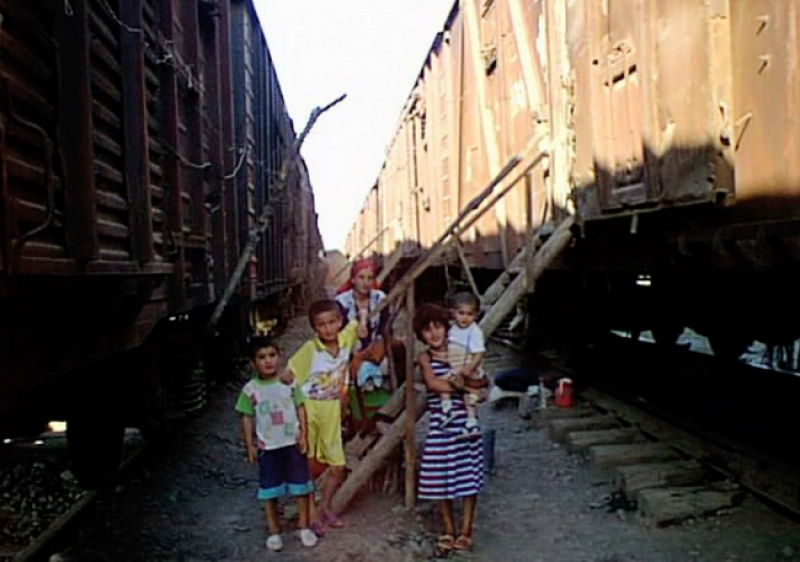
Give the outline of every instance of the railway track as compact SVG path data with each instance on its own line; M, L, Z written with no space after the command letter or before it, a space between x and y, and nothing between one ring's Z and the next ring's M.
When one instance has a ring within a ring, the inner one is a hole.
M548 429L553 440L563 444L571 453L585 454L598 480L614 481L616 492L608 504L638 509L642 516L659 526L675 523L735 507L748 492L793 517L800 517L800 474L792 451L775 450L775 434L781 427L781 411L770 416L770 403L759 403L757 383L741 390L748 396L753 408L739 410L740 423L729 425L726 411L738 409L739 402L712 403L686 380L699 381L703 371L716 385L720 379L706 373L711 358L677 349L677 359L664 359L670 353L651 345L628 355L620 354L619 342L612 342L613 365L603 360L603 354L594 354L587 360L595 366L563 375L577 378L579 403L575 408L564 409L551 406L534 411L539 425ZM652 378L662 380L664 372L682 365L689 377L675 376L671 380L678 388L677 395L698 394L683 400L670 396L647 384L624 386L631 381L623 366L628 360L636 364L641 380L649 375L648 364L641 361L660 362L658 372ZM491 351L487 360L494 369L519 365L519 348L501 353ZM740 374L730 365L724 367L731 385L736 385ZM706 421L718 411L723 419L715 424ZM729 393L718 391L721 400L731 400ZM687 365L698 361L705 364L690 370ZM704 412L696 402L707 399ZM753 429L742 438L742 426ZM616 369L616 378L609 373L612 366ZM783 441L789 449L792 439ZM742 366L746 375L750 367Z
M76 482L69 471L66 450L66 440L64 435L52 435L33 440L7 440L3 445L3 463L0 467L0 496L2 500L0 511L0 562L24 562L41 559L48 548L62 532L108 490L84 490ZM124 457L119 470L122 478L146 450L144 442L136 432L126 433Z

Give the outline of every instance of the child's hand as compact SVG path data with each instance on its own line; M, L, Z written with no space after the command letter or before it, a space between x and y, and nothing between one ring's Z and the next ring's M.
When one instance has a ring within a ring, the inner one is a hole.
M307 451L307 437L305 431L299 431L297 437L297 442L298 448L301 453L305 455Z
M448 377L448 381L453 388L459 391L463 390L465 385L464 379L462 375L461 375L454 372Z
M291 385L294 381L294 373L289 369L287 368L280 372L278 376L279 380L285 384Z
M251 464L256 462L257 456L257 449L254 444L251 443L246 445L247 451L248 460Z

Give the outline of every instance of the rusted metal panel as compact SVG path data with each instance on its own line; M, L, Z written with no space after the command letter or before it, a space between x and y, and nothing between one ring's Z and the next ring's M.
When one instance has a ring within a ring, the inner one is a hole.
M732 145L735 149L737 207L742 202L759 214L767 213L775 216L798 215L797 198L800 194L800 99L800 79L798 75L798 62L800 58L800 10L795 2L755 0L746 2L731 2L734 94L735 100L729 119Z
M711 201L716 191L730 189L729 159L720 137L724 127L720 115L731 103L725 82L730 72L726 55L726 11L716 10L707 3L650 0L612 1L605 3L580 2L572 5L569 12L570 60L575 69L576 144L574 178L579 187L579 211L585 218L636 208Z
M525 153L534 137L541 132L547 121L545 83L536 45L541 42L539 27L543 3L521 0L498 0L489 3L472 0L468 2L455 2L442 31L436 36L400 117L377 182L379 222L374 226L361 215L354 222L347 247L355 252L359 242L369 240L385 229L380 251L387 256L402 242L410 248L430 245L463 207L481 191L511 156ZM519 182L496 208L464 233L469 259L475 266L498 267L524 244L524 232L541 222L546 208L546 191L541 176Z

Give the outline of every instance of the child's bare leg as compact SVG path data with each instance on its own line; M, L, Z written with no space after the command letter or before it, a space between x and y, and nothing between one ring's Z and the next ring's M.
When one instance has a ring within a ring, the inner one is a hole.
M443 534L453 536L455 535L455 530L454 511L453 500L442 500L440 503L440 509L443 527Z
M278 511L278 503L276 499L265 500L265 517L269 534L270 535L279 535L281 531L280 521Z
M316 482L325 471L327 469L327 465L321 463L313 458L309 458L308 462L309 464L309 473L312 481ZM310 493L309 512L310 521L316 523L320 522L321 519L314 492Z
M464 498L463 503L464 510L463 511L463 517L460 535L467 537L471 537L474 522L476 514L477 495L473 495Z
M322 504L319 509L326 515L333 514L331 505L333 496L341 485L344 479L345 473L345 466L330 466L323 486L322 495Z
M313 503L313 492L303 496L298 496L296 499L298 507L298 529L305 529L309 528L310 516L310 507Z

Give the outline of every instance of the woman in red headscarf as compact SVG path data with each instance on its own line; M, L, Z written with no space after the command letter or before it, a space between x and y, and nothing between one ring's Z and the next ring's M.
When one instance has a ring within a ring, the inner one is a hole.
M352 264L349 281L341 287L335 298L343 308L348 321L366 315L368 330L367 336L360 339L351 362L351 378L355 386L350 395L350 409L357 430L365 430L367 421L388 399L396 386L395 381L389 381L385 374L385 367L381 368L386 352L382 336L384 327L388 317L388 309L377 315L373 315L373 311L386 298L386 294L378 288L375 278L375 270L371 261L366 259L361 259ZM404 347L398 339L391 346L396 358L404 362ZM404 363L398 364L396 359L398 369L404 369Z
M369 318L368 325L368 336L361 339L357 351L363 350L379 336L383 325L382 320L387 319L385 314L370 318L371 313L387 295L379 289L375 279L375 272L372 262L366 259L357 260L352 266L349 279L337 292L336 299L344 309L348 321L359 318L363 314Z

